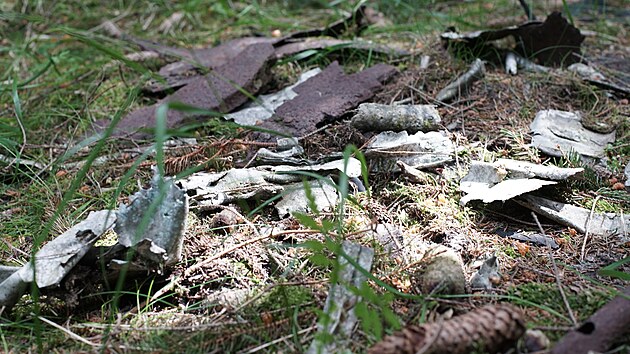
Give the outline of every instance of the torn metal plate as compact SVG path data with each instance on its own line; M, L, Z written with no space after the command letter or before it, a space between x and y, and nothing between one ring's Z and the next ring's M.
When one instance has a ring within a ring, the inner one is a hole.
M293 88L321 72L321 69L315 68L301 74L298 81L294 84L272 94L262 95L254 102L246 104L244 108L236 112L228 114L224 116L225 119L232 120L238 124L243 125L255 125L259 122L269 119L274 114L275 110L285 102L296 97L297 95Z
M561 168L554 166L535 164L530 162L507 159L497 159L496 164L497 164L506 170L508 178L531 178L535 177L558 181L567 179L568 178L584 171L584 168Z
M163 263L167 265L174 264L180 260L184 234L186 227L186 220L188 213L188 199L184 190L176 186L172 179L161 180L160 176L156 174L149 189L143 189L132 196L129 206L121 205L117 213L117 220L115 230L119 237L119 243L127 247L134 247L146 240L150 241L150 246L136 247L136 251L144 258L159 263ZM152 215L146 214L153 211Z
M557 243L552 237L542 234L534 232L520 231L507 231L497 230L496 233L498 236L514 239L519 241L528 242L537 245L547 246L553 249L557 249L560 247Z
M310 206L311 202L307 193L303 182L291 184L286 186L282 198L275 206L279 216L283 218L290 215L294 212L310 212ZM334 181L330 178L319 179L306 182L309 186L312 200L318 211L329 211L334 209L337 205L339 197L336 189L334 186Z
M325 173L336 173L343 172L349 177L357 177L361 176L361 162L355 158L350 158L346 160L341 159L320 164L301 166L289 166L283 165L270 167L272 172L279 173L288 173L292 172L305 171Z
M491 60L499 59L506 50L511 50L523 57L535 59L538 63L548 66L565 66L581 61L581 44L585 38L580 31L565 19L560 12L551 12L544 22L534 21L525 23L519 26L513 26L495 30L478 31L469 33L461 34L451 31L443 33L440 37L456 49L466 48L480 56ZM512 36L516 45L512 48L501 48L490 43L502 39L508 36Z
M556 184L558 182L535 179L512 179L503 181L495 185L486 184L485 182L462 181L459 189L469 194L461 198L461 203L464 204L471 200L481 200L485 203L490 203L497 200L504 201L511 199L519 195L539 189L546 185Z
M479 270L473 274L470 280L470 284L473 289L480 289L489 290L494 288L493 283L496 279L500 279L499 266L498 260L496 255L492 255L483 262Z
M425 133L421 132L411 135L404 131L398 133L390 131L378 134L375 138L366 148L365 155L369 160L370 164L370 169L374 171L398 171L397 161L401 161L406 164L415 168L425 168L439 166L449 161L452 161L455 150L454 144L451 141L444 133L438 132L431 132Z
M594 158L599 158L604 157L604 150L606 145L615 141L615 132L603 134L592 131L583 126L581 117L579 113L570 112L555 110L545 110L538 112L530 127L532 135L532 146L536 147L546 154L558 157L565 156L573 151L581 155Z
M53 240L45 244L35 255L35 276L37 286L41 288L58 284L63 278L79 261L88 251L100 236L112 227L116 221L117 223L115 212L110 210L103 210L90 213L86 219L71 228ZM30 262L20 269L20 273L23 279L28 282L33 281L33 270Z
M290 165L302 165L313 164L313 162L307 159L300 158L304 153L304 149L298 145L290 149L282 151L273 151L266 148L260 148L256 153L254 161L257 165L281 165L285 164Z
M240 200L254 199L265 200L289 190L293 191L298 184L303 189L302 181L305 176L303 172L324 175L345 173L348 177L353 178L361 176L361 162L353 157L346 160L337 160L319 164L300 166L281 165L277 166L261 166L253 168L235 169L219 173L196 173L180 181L187 194L205 206L226 204ZM278 209L281 215L296 210L306 211L307 201L288 192L279 203ZM330 196L332 186L323 187L324 194L329 200L337 199ZM294 199L285 201L283 199Z
M186 190L187 194L199 202L200 205L224 205L239 200L244 200L252 198L269 198L281 192L284 188L265 180L271 173L253 168L247 169L233 169L225 172L215 173L196 173L180 181L182 188Z
M620 235L623 241L626 241L630 227L630 215L623 215L611 213L592 213L587 209L542 198L529 195L526 195L516 200L518 203L559 223L573 228L584 234L588 230L591 235Z
M355 290L363 286L366 280L365 271L370 272L374 256L374 250L345 240L342 244L342 250L347 257L339 256L340 270L338 276L339 281L331 284L323 311L326 315L321 318L317 325L318 333L306 353L311 354L346 353L351 343L350 338L352 333L355 328L358 317L355 310L356 306L361 300L360 294ZM324 338L330 338L335 339L330 341L321 340ZM353 265L345 258L353 259Z
M571 65L567 69L570 71L574 72L579 75L582 79L596 86L606 89L612 90L618 93L626 96L630 95L630 88L622 82L614 82L617 80L610 79L605 76L600 72L591 66L583 63L576 63Z
M485 204L498 200L504 201L519 195L536 190L546 185L555 184L557 180L563 180L584 170L580 168L560 168L553 166L545 166L533 164L528 162L505 159L501 159L493 163L473 161L467 174L460 182L460 190L468 194L461 199L461 203L465 204L471 200L482 200Z

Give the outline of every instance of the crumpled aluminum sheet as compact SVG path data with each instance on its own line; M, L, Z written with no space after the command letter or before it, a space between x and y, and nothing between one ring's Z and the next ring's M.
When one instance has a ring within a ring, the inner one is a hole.
M41 288L58 285L89 250L100 236L113 227L117 217L112 210L102 210L90 213L86 219L71 228L53 240L45 244L34 256L34 260L19 268L13 268L13 273L11 268L4 267L3 280L0 284L0 307L10 310L27 289L29 284L35 280L37 286Z
M554 181L565 179L582 172L583 168L560 168L553 166L544 166L522 161L500 159L493 163L473 161L467 174L460 182L460 190L468 194L459 200L463 205L472 200L482 200L485 204L498 200L504 201L525 193L536 190L544 186L558 183Z

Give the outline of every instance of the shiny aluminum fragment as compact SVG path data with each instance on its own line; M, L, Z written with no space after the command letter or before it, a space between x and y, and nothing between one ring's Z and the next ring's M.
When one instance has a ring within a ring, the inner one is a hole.
M606 145L615 141L615 132L604 134L598 133L585 128L582 124L582 118L580 113L555 110L543 110L538 112L530 126L532 137L532 146L536 147L546 154L557 157L568 156L572 151L588 158L599 158L604 157L604 150Z
M469 172L460 182L460 190L468 194L460 199L463 205L472 200L481 200L485 203L490 203L499 200L504 201L525 193L539 189L544 186L558 183L554 181L565 179L582 172L583 168L560 168L553 166L544 166L522 161L500 159L493 163L475 161L471 164Z

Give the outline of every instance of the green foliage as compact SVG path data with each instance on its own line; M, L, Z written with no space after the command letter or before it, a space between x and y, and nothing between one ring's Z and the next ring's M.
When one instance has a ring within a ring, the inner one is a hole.
M263 300L257 303L254 310L258 313L262 311L285 310L291 312L294 307L300 307L304 304L311 302L313 299L313 295L310 289L300 286L275 286L269 293L264 296Z
M613 172L619 173L623 172L627 163L630 163L630 144L626 143L627 140L622 137L612 144L608 144L605 149L606 154L608 157L607 163ZM626 123L630 125L630 122L626 122Z
M359 319L364 331L377 340L382 338L384 331L383 322L394 329L400 328L400 320L390 307L395 295L400 293L370 274L368 270L364 269L353 259L343 252L342 244L344 225L344 201L349 198L348 177L343 172L336 187L342 198L336 215L335 222L327 219L316 220L314 216L300 213L294 213L294 217L303 225L311 229L321 232L325 238L323 242L312 240L304 242L301 246L313 252L309 259L313 265L325 268L330 268L330 284L346 285L359 299L354 309L355 313ZM358 270L369 279L381 286L385 285L388 291L383 294L379 294L364 281L358 288L347 284L340 283L339 275L344 267L353 267ZM368 191L369 187L367 179L367 167L364 156L354 146L349 146L344 152L345 167L352 153L361 161L363 179ZM314 197L308 192L309 204L316 217L320 212L314 206ZM330 315L326 313L320 313L320 322L330 321ZM324 336L319 339L325 342L334 339Z
M378 341L382 338L384 333L383 322L387 323L394 331L401 327L401 322L397 315L392 311L391 306L394 296L392 293L377 294L367 283L363 283L360 288L352 288L353 292L363 300L356 305L355 309L355 313L360 320L360 324L365 332L371 335Z
M611 277L627 281L630 281L630 273L624 272L617 270L620 267L626 264L630 263L630 256L613 263L599 270L598 273L599 275Z
M584 190L595 190L604 186L602 180L589 164L585 163L579 153L573 151L569 151L564 153L562 157L555 161L554 164L560 167L573 168L583 168L584 171L580 178L569 179L568 182L573 188Z
M510 289L508 293L509 295L530 303L547 307L552 310L561 313L567 312L561 295L555 284L533 283L520 284ZM565 287L565 291L569 305L576 313L574 314L581 319L585 319L611 299L614 294L605 291L589 289L583 289L578 292L568 292Z

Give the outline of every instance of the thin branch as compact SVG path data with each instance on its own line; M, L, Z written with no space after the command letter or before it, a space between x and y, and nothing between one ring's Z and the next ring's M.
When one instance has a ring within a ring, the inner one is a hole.
M585 229L585 234L582 246L581 251L580 261L584 261L584 260L586 253L586 246L590 230L590 226L594 212L595 207L597 203L601 196L597 196L594 201L588 218L586 222Z
M80 336L66 328L41 316L37 316L38 319L62 331L68 335L69 337L73 339L81 342L90 346L95 347L99 346L99 344L94 343Z
M239 353L255 353L268 347L286 340L298 335L304 334L312 331L316 329L318 325L313 325L313 326L303 329L299 331L294 334L290 334L276 339L270 342L261 345L251 349L247 351L243 351Z
M562 286L559 273L555 261L553 257L551 246L548 246L548 255L551 262L556 282L563 301L574 328L576 328L578 325L577 321L572 311ZM535 213L531 212L534 219L539 228L540 232L545 236L547 236Z

